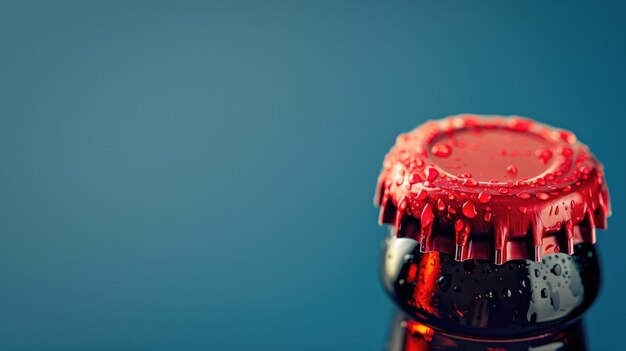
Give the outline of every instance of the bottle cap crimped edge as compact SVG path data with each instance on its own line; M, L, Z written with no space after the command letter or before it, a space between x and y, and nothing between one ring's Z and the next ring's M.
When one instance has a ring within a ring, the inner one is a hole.
M398 136L396 143L385 157L376 192L375 204L380 206L379 223L393 225L398 236L416 238L422 252L438 251L452 253L456 260L485 259L500 264L512 259L528 259L538 261L545 255L565 251L571 255L577 242L596 243L595 228L606 229L610 208L609 196L602 166L584 144L580 143L571 132L554 128L523 117L482 116L465 114L427 122L412 131Z

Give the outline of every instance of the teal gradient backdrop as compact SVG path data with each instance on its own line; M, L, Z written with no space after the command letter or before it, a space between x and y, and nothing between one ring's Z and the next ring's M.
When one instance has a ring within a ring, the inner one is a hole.
M384 230L376 225L377 211L372 205L375 182L383 157L398 135L429 119L464 112L526 115L552 125L569 128L604 162L614 204L609 230L598 235L605 275L602 294L586 318L591 347L598 351L622 342L626 289L623 249L626 245L625 185L623 116L626 85L625 2L494 1L386 2L353 1L267 2L162 2L144 1L67 2L1 1L0 10L0 350L224 350L273 349L381 350L393 308L378 282L378 254Z

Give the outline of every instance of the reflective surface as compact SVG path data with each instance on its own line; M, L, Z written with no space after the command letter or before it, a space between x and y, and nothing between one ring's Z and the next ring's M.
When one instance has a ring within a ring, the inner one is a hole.
M450 255L443 253L421 253L415 239L397 238L391 233L386 242L382 264L382 275L385 288L398 305L418 320L434 328L465 335L491 337L519 337L547 332L560 328L578 318L590 305L597 295L599 283L598 263L593 246L588 244L576 245L574 255L554 254L544 257L541 262L525 261L511 261L499 266L487 261L472 260L457 262Z
M514 340L475 340L442 333L412 319L402 312L397 311L391 321L389 336L384 349L391 351L427 351L431 350L446 351L495 351L582 351L586 350L586 343L584 329L581 320L571 324L566 328L555 333L551 333L534 338L525 338Z

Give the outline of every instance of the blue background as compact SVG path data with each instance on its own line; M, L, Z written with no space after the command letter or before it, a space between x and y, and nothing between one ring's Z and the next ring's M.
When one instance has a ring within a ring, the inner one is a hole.
M294 349L377 350L383 347L392 308L378 281L378 254L384 230L376 225L377 211L371 204L381 160L398 135L427 120L461 112L519 114L573 130L605 164L613 202L611 229L598 235L605 275L602 294L586 317L590 343L597 351L622 342L625 287L623 250L626 215L621 214L625 195L623 114L626 83L625 3L534 1L443 1L428 5L411 2L180 2L0 2L0 348L4 350L199 350Z

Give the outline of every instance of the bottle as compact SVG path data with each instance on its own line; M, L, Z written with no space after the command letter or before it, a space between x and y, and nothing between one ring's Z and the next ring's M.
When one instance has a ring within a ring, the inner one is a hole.
M596 228L606 228L610 209L608 192L602 166L574 134L521 117L460 115L426 123L410 132L401 135L385 158L374 202L381 207L379 223L390 224L381 262L381 274L384 287L400 310L392 322L389 350L585 350L585 341L581 317L597 296L599 285L599 265L595 248Z

